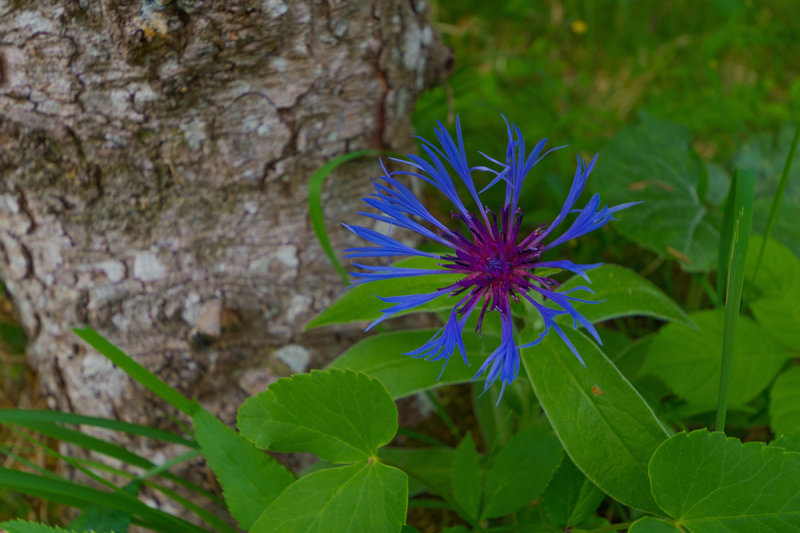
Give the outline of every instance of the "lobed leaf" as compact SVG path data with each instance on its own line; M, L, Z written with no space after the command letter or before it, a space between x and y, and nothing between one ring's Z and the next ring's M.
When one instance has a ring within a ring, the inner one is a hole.
M315 454L321 459L339 463L364 460L376 455L378 447L389 443L397 431L397 408L381 381L349 371L328 370L296 375L278 380L265 391L247 400L239 409L238 426L241 432L259 447L281 452L307 452Z
M250 529L250 533L347 533L359 531L368 532L399 532L405 520L407 501L407 477L401 470L376 462L363 462L357 464L318 471L301 478L285 489L272 504L267 508Z
M649 466L652 492L656 502L667 514L692 533L708 533L722 531L739 531L751 533L800 530L800 454L756 442L743 444L738 440L719 432L709 433L706 429L688 433L679 433L664 442L654 453Z

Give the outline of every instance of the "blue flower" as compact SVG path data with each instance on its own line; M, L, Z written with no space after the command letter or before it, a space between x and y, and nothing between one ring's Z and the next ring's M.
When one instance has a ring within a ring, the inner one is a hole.
M583 208L574 208L598 156L587 165L578 157L575 175L568 195L559 213L551 223L538 228L528 235L520 235L522 216L518 205L524 179L536 164L553 149L543 153L547 139L540 140L528 154L519 128L507 122L508 142L504 163L485 156L500 167L497 171L485 166L469 166L459 124L457 119L455 141L440 122L435 130L438 145L421 138L422 148L427 158L409 154L408 160L393 159L408 166L409 170L390 172L382 165L384 175L373 181L375 192L363 200L378 212L358 213L372 219L412 231L452 251L442 254L428 253L411 248L394 238L365 227L344 225L371 245L345 250L349 258L421 256L437 260L441 270L353 264L363 270L353 273L357 283L405 277L456 273L463 276L459 280L432 293L380 298L391 305L367 329L398 313L409 310L445 295L457 298L447 322L429 341L408 355L447 362L457 349L468 365L462 334L468 319L474 311L478 313L476 330L480 332L486 311L497 311L502 324L500 345L483 363L474 378L486 373L485 390L500 378L502 385L501 393L519 374L519 349L537 344L553 329L583 364L582 358L554 318L569 314L575 328L580 324L600 343L600 338L594 326L574 308L573 302L590 302L571 295L576 290L591 290L583 286L564 292L556 292L558 282L548 277L542 269L556 269L569 271L589 281L586 271L602 264L579 265L568 260L542 261L541 256L547 250L598 229L611 220L613 214L635 203L600 208L599 195L595 194ZM424 181L439 190L453 206L452 217L461 222L462 229L448 227L430 213L410 189L399 180L397 176L407 176ZM526 299L541 314L545 330L534 341L519 345L515 339L510 303ZM498 183L505 183L505 202L499 210L491 211L482 203L480 194ZM480 192L472 179L475 172L487 172L494 176ZM470 213L457 188L466 190L476 211ZM556 236L555 230L572 214L577 214L568 228Z

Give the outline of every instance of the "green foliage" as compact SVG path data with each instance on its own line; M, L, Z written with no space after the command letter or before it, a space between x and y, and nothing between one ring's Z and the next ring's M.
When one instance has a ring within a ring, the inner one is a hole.
M320 459L341 463L365 460L375 456L379 447L391 441L397 430L397 410L384 385L379 381L360 374L336 370L300 374L279 380L267 390L247 400L239 409L238 426L241 432L259 447L281 452L302 451L316 454Z
M797 326L800 322L800 308L797 304L800 299L800 259L788 248L773 240L769 240L764 246L762 237L753 237L753 249L759 249L763 246L764 251L763 259L756 272L757 259L752 255L748 257L746 276L749 292L744 293L748 298L750 308L755 318L767 332L785 347L796 352L800 350L800 330Z
M42 524L20 520L2 522L0 525L8 533L72 533L76 530L71 529L69 530L57 527L53 527Z
M537 397L559 439L573 462L588 478L605 492L624 504L646 511L659 512L648 491L649 483L646 472L646 464L654 450L668 435L645 401L595 344L581 334L567 331L567 334L587 364L584 368L565 343L553 335L546 337L536 349L522 350L522 361Z
M709 180L704 165L690 145L691 138L686 128L642 113L637 125L624 127L604 150L602 162L593 173L594 185L603 195L603 199L612 205L632 201L646 202L645 206L628 210L615 227L627 237L662 256L680 259L682 268L693 272L710 270L716 263L716 252L719 239L719 220L705 198L717 192L708 188L715 183Z
M374 321L383 315L382 310L392 306L377 297L429 293L458 280L459 276L452 274L437 275L375 281L350 288L335 302L318 315L306 325L306 330L327 325L367 321ZM416 257L393 262L396 267L410 268L427 268L444 272L431 258ZM452 307L452 301L445 297L440 297L422 306L397 315L444 310Z
M213 415L201 409L192 417L197 440L208 464L213 470L222 487L227 507L242 529L249 529L265 508L294 480L294 476L274 459L257 449L246 439L223 424Z
M328 368L361 372L379 379L386 387L393 398L399 398L448 384L469 382L475 374L477 367L464 365L457 353L454 357L459 360L452 361L442 370L441 364L434 364L404 354L418 348L426 342L435 334L436 330L421 329L377 334L360 341L347 350L331 363ZM472 332L465 332L464 341L468 354L487 353L500 343L499 337L491 334L478 335Z
M595 293L590 299L602 303L598 304L575 303L575 308L593 323L628 316L648 316L664 320L692 324L684 310L655 285L628 268L612 264L607 264L589 272L591 284L587 284L580 276L574 276L563 284L560 291L564 291L583 285L588 287Z
M780 375L775 382L770 393L769 413L770 417L770 427L775 435L780 436L797 432L800 428L800 366L795 366Z
M562 459L562 450L557 439L546 430L538 426L532 426L516 432L498 452L486 476L481 519L495 518L515 512L530 504L532 500L541 494Z
M716 407L721 364L722 342L725 318L722 310L698 311L689 315L698 328L696 330L675 322L663 327L650 344L640 372L658 377L697 411L710 410ZM731 407L740 408L764 390L791 355L776 342L755 322L745 317L740 317L732 358L731 388L728 402Z
M462 515L471 523L477 523L481 505L482 482L480 468L480 459L471 436L468 433L456 449L453 457L452 480L452 491L454 503L458 505Z
M677 434L662 444L654 454L649 465L653 497L661 509L692 533L727 531L767 532L800 530L800 493L797 489L797 481L800 476L800 454L754 442L743 444L737 439L726 436L722 433L701 430Z
M250 529L251 533L271 533L277 531L288 533L330 533L360 531L386 532L399 531L405 518L407 497L407 478L403 472L380 463L368 461L319 471L300 478L281 493L272 505L266 509Z
M560 528L572 527L576 526L591 516L600 504L605 495L585 476L581 472L568 457L565 457L551 479L542 497L544 508L548 518L556 526Z

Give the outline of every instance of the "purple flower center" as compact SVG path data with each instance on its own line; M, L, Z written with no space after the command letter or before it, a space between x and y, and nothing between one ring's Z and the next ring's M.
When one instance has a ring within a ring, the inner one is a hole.
M510 300L519 301L519 295L524 294L534 287L533 281L547 287L555 284L552 280L534 275L535 266L542 252L542 245L533 238L541 233L539 229L517 244L522 219L521 214L516 213L512 223L508 208L504 208L499 218L489 210L490 219L482 220L472 215L452 214L465 223L472 237L468 239L456 230L450 230L446 236L456 243L455 255L442 255L442 259L449 262L440 265L455 272L463 273L465 277L447 288L456 288L453 295L468 292L457 306L459 315L469 314L482 299L483 303L476 330L480 330L486 310L497 310L503 317L510 318Z

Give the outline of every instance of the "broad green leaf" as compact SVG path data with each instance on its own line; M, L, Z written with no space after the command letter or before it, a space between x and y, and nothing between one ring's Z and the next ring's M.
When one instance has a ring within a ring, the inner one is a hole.
M590 516L598 507L606 495L585 477L569 458L565 457L551 479L542 496L542 500L545 511L551 522L560 528L574 527Z
M677 259L685 270L694 272L710 270L716 266L716 253L719 236L719 220L706 204L702 190L708 186L725 186L718 180L709 180L701 161L690 146L691 138L687 128L641 113L638 124L623 127L601 154L593 173L595 188L609 205L637 201L644 203L624 211L615 226L622 234L662 256ZM718 196L716 192L706 191L705 197Z
M770 426L773 432L777 436L794 433L800 430L800 366L794 366L783 373L777 378L771 390L769 407L770 421Z
M522 350L522 361L538 398L563 446L576 466L599 488L622 503L646 511L659 512L650 495L646 464L656 447L669 436L645 401L595 344L580 333L567 330L566 334L586 362L585 368L557 335L549 335L536 347Z
M378 454L381 460L390 465L398 468L409 475L409 493L417 494L423 491L445 496L451 491L452 467L454 456L454 449L442 447L414 448L381 447Z
M227 507L242 529L247 530L280 493L284 489L294 481L294 476L273 458L256 448L246 439L221 422L214 415L200 408L192 418L197 441L208 464L214 472L222 488Z
M281 452L311 452L321 459L339 463L363 460L376 454L377 448L390 442L397 430L397 409L391 397L381 382L365 375L347 371L329 370L296 375L278 380L265 391L247 400L238 411L238 429L259 447Z
M652 374L660 379L682 398L698 409L711 410L716 407L720 375L724 314L724 310L709 310L694 313L690 315L699 329L692 329L680 324L669 324L662 328L650 344L646 360L641 368L641 374ZM740 407L752 399L767 386L790 355L753 321L743 316L739 320L735 339L731 385L728 402L731 407Z
M776 446L781 447L787 450L787 451L800 452L800 430L793 433L784 435L774 441L770 443L770 446Z
M399 532L405 520L407 501L407 477L401 470L376 462L364 462L356 464L323 470L304 476L285 489L271 505L266 509L253 526L249 533L337 533L364 532Z
M69 530L34 522L30 522L22 520L13 520L0 523L0 528L7 533L72 533L77 530L68 529Z
M466 515L464 517L471 523L475 523L479 515L481 502L481 491L482 485L480 477L480 459L470 434L468 433L456 449L453 459L452 480L452 492L454 501Z
M682 530L677 526L661 519L646 516L639 519L634 522L629 529L627 533L682 533Z
M790 250L776 241L770 240L765 246L763 259L756 274L755 269L756 259L752 253L748 258L746 277L748 284L744 295L750 299L750 306L757 321L776 339L787 348L800 351L800 330L797 326L800 322L800 308L797 304L800 299L800 259ZM762 237L752 237L752 250L760 249L763 241Z
M532 426L516 432L497 453L486 478L484 489L484 502L481 518L486 519L500 517L516 511L530 504L532 500L541 494L563 457L563 451L556 437L542 427Z
M745 143L733 158L732 163L735 168L746 168L756 172L755 209L753 225L755 231L760 234L764 232L778 187L784 165L791 146L794 129L794 125L787 125L776 134L769 132L756 134ZM795 254L800 256L800 227L797 223L797 213L800 213L800 152L796 152L786 187L772 233L775 239L792 249Z
M428 341L438 330L411 330L377 334L366 338L348 349L330 364L328 368L361 372L378 379L385 385L392 397L396 399L422 391L448 384L468 382L472 379L484 358L500 344L500 338L490 334L478 335L471 331L464 331L464 341L470 366L465 365L460 354L456 351L442 373L442 361L433 362L409 356L404 354L420 347Z
M457 274L436 274L423 276L372 281L351 287L336 301L307 324L305 330L328 325L372 321L383 316L382 310L393 305L377 298L404 295L432 293L455 282L464 276ZM394 266L406 268L425 268L443 271L434 258L414 257L393 262ZM442 296L422 306L396 315L452 309L455 301L447 296Z
M457 526L450 527L443 529L441 533L471 533L472 530L471 530L465 526L461 525Z
M592 304L576 302L574 307L592 323L627 316L649 316L663 320L690 324L691 322L687 314L668 296L652 283L635 272L622 266L608 264L587 272L592 284L587 284L584 279L578 276L571 277L559 290L560 292L583 285L595 292L593 296L586 292L574 292L575 296L600 302Z
M662 444L655 452L649 466L652 492L656 501L665 512L692 533L705 533L731 531L752 533L800 530L800 454L756 442L742 444L738 439L725 437L723 433L700 430L689 433L679 433Z

